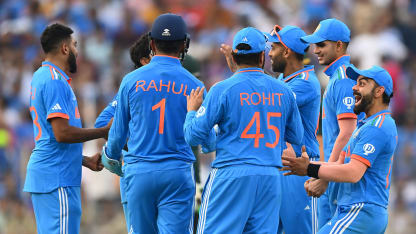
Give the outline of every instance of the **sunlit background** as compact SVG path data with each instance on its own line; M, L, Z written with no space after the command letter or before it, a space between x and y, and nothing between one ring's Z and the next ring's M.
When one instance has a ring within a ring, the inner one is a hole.
M73 76L72 86L77 96L84 127L92 127L98 114L114 96L124 75L134 69L128 55L128 48L142 34L148 31L154 19L161 13L171 12L183 16L188 26L191 37L191 47L189 52L200 64L192 63L193 69L198 70L199 77L209 89L215 82L227 79L231 74L219 49L221 42L230 44L234 33L245 26L254 26L263 31L270 31L275 24L300 26L308 33L313 32L320 20L334 16L343 21L350 27L352 34L349 50L353 63L360 68L368 68L373 65L381 65L389 71L394 81L394 96L391 109L399 128L399 144L394 158L393 179L390 200L388 233L416 233L416 86L416 0L270 0L250 1L228 0L125 0L43 0L39 1L21 0L0 0L0 234L36 234L35 221L29 194L22 192L27 162L34 146L32 123L28 109L31 77L43 59L39 38L42 32L48 24L58 21L68 25L75 31L75 36L78 41L78 73ZM83 199L82 234L117 234L126 232L119 194L118 179L107 171L96 173L83 169L82 195ZM200 155L200 182L203 186L209 170L213 155ZM312 47L305 61L315 64L323 91L328 80L312 53ZM103 141L92 141L84 144L84 155L91 155L99 151ZM265 68L270 72L270 62Z

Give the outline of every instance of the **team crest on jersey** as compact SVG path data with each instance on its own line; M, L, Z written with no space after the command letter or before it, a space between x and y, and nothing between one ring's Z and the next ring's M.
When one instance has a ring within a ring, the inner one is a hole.
M371 144L368 143L363 146L364 154L367 155L371 153L375 152L375 147Z
M354 104L355 102L353 98L351 97L345 97L343 100L343 104L347 106L347 109L351 109L351 108Z
M204 106L201 106L198 110L196 114L196 118L198 118L204 115L205 115L206 109Z

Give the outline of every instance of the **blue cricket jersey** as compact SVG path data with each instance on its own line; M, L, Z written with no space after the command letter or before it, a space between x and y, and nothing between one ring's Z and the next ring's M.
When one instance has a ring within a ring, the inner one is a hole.
M368 167L361 180L356 183L340 183L338 198L338 205L348 205L362 202L375 204L387 208L389 196L389 191L391 183L391 173L393 161L393 156L397 143L398 138L396 125L388 110L383 110L359 122L359 123L348 143L341 153L345 155L345 163L349 163L352 158L358 160L367 165Z
M124 77L119 89L113 122L109 134L107 146L107 153L111 158L119 159L121 151L129 134L128 151L124 156L124 163L149 162L163 162L163 169L176 168L187 165L195 160L190 146L185 142L183 128L187 110L187 104L186 97L192 89L203 86L202 82L197 79L182 66L178 58L167 56L154 56L150 63L128 74Z
M115 110L117 105L117 101L118 95L116 95L112 100L104 109L99 115L96 120L94 127L97 128L105 127L114 116Z
M355 100L352 88L357 82L348 78L346 74L346 67L350 66L350 57L346 55L340 57L325 68L324 73L330 77L330 79L323 96L322 115L322 129L324 149L324 157L325 161L329 160L334 145L339 133L338 119L353 118L357 119L357 115L353 111Z
M295 93L295 98L301 117L304 130L304 135L301 144L291 144L297 156L301 156L301 152L302 145L305 145L308 154L310 158L314 158L319 160L320 155L319 146L316 136L318 128L319 120L320 105L321 93L320 84L317 78L314 70L314 66L309 65L298 71L286 77L282 77L282 79L291 89Z
M54 135L49 119L54 118L63 118L68 119L69 125L81 128L82 125L78 109L77 100L75 95L70 85L71 79L58 67L50 62L43 62L41 67L34 74L31 84L30 107L30 112L33 122L35 141L35 147L31 155L28 163L24 191L36 193L48 193L59 187L74 186L80 186L81 182L82 154L82 143L58 143Z
M231 165L246 164L281 167L281 155L286 141L295 144L301 144L303 135L303 129L298 109L292 91L283 82L279 81L268 75L264 74L261 68L247 68L238 70L231 78L218 83L211 88L198 112L192 111L188 112L184 126L185 138L188 143L192 145L200 144L206 139L214 125L218 124L219 130L216 143L216 158L211 166L218 168Z

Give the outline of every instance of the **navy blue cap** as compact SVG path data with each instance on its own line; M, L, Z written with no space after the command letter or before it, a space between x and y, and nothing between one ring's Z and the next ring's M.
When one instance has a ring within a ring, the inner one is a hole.
M391 77L389 73L383 68L378 66L374 66L367 70L360 70L353 66L351 66L346 69L346 73L348 77L354 80L357 80L360 75L374 80L379 86L383 86L385 89L385 93L389 96L392 94L393 90L393 82Z
M152 28L150 33L150 37L154 39L162 40L166 41L183 40L187 37L187 30L186 25L182 17L175 14L167 13L161 15L157 17L153 23Z
M259 53L266 50L266 46L267 38L262 32L255 28L251 27L247 27L237 32L238 33L234 36L232 48L234 53L239 54ZM241 43L247 44L252 48L249 50L239 50L236 48L239 44L243 44Z
M286 26L282 28L278 25L276 25L273 30L270 34L267 34L268 38L268 41L282 44L286 47L289 48L299 54L305 54L306 52L305 50L309 47L309 43L307 43L301 40L301 37L306 36L306 34L301 28L294 26Z
M327 40L332 41L336 41L349 42L350 40L350 31L347 25L339 20L332 18L331 19L327 19L320 22L313 34L306 36L302 37L302 40L309 43L318 43Z

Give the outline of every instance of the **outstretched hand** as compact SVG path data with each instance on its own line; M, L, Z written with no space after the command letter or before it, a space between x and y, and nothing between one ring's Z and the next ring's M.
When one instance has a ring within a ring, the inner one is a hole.
M197 111L200 107L203 101L203 96L205 88L203 86L202 88L198 87L197 88L196 90L193 89L189 95L187 97L187 111Z
M289 171L283 174L286 176L289 175L307 176L307 170L309 163L309 158L306 152L306 149L304 145L302 148L302 156L297 158L292 157L283 155L282 158L282 162L284 167L280 170L283 171Z
M224 55L228 66L232 72L235 72L237 69L237 67L232 58L232 53L231 55L232 49L233 48L229 45L225 44L221 44L220 50Z

